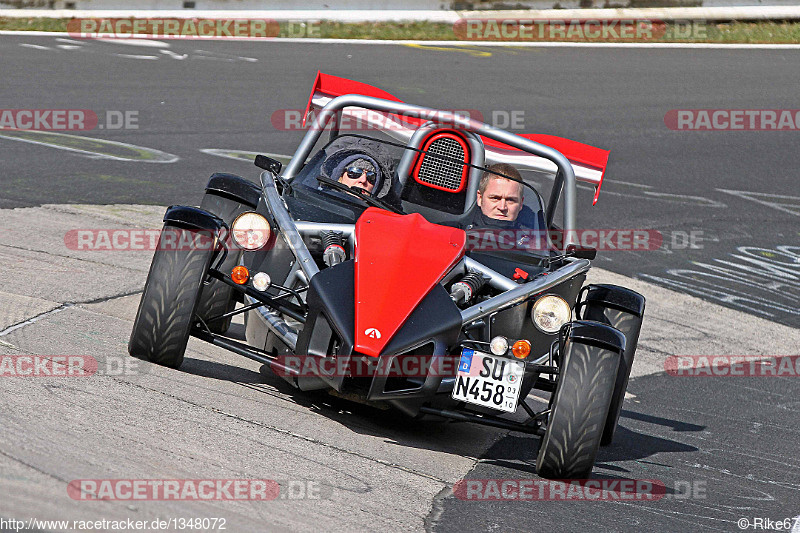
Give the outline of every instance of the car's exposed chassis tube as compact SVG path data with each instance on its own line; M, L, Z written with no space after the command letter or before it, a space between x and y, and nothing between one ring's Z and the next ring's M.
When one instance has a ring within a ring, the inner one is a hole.
M268 307L264 306L256 309L264 319L267 325L281 341L285 344L294 352L296 348L298 335L283 319L277 311ZM246 294L246 298L249 303L254 303L257 301Z
M231 287L235 290L248 296L253 302L257 301L300 322L304 322L303 308L287 303L278 302L265 293L257 293L254 289L244 286L236 284L219 271L214 269L209 269L209 276Z
M298 231L302 235L312 235L320 237L322 232L327 231L338 231L346 238L351 256L355 250L355 225L351 224L332 223L330 224L326 223L299 221L295 221L295 225Z
M286 209L276 188L274 178L269 172L264 171L260 177L263 188L263 193L266 203L278 226L281 235L297 260L303 272L309 280L320 270L303 241L294 222Z
M565 280L588 271L590 267L590 261L585 259L568 259L569 263L555 271L518 286L494 297L461 311L462 320L465 325L504 308L521 302L535 294L545 291L559 284Z
M500 274L488 267L466 256L463 261L456 266L456 269L478 272L490 278L489 284L499 290L505 291L518 287L518 284L509 278ZM296 221L295 226L299 234L313 234L317 235L324 230L330 230L339 231L348 238L352 254L355 241L355 225L351 224L330 224L300 221Z
M494 288L505 291L517 288L519 285L509 278L476 261L469 257L465 257L465 266L468 271L475 271L489 277L489 284Z

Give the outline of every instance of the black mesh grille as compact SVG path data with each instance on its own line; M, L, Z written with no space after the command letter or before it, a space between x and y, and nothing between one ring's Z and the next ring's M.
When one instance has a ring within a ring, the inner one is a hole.
M461 185L463 170L463 163L465 158L464 149L458 141L450 137L439 137L431 142L420 166L417 177L420 182L437 186L448 190L457 191ZM438 155L445 156L450 159L435 157ZM449 160L454 158L456 161Z

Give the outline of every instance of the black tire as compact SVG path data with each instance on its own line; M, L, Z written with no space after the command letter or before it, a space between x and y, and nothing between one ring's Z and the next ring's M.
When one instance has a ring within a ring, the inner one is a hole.
M612 309L605 309L604 320L598 320L613 326L626 336L626 347L619 366L615 387L601 440L601 446L611 445L618 424L635 355L642 319L629 313Z
M128 346L128 350L131 356L176 369L182 364L195 312L203 287L203 283L214 254L211 234L207 232L180 228L166 223L145 284ZM167 232L173 232L177 238L174 242L184 244L177 246L161 245Z
M224 334L230 327L232 317L220 320L208 321L208 319L232 311L236 305L235 293L233 288L217 280L213 279L208 281L202 293L196 313L198 317L204 321L212 333ZM248 206L207 191L204 196L200 207L222 219L229 227L238 215L252 209ZM238 264L242 254L241 250L235 246L231 238L227 238L226 243L229 248L224 262L219 266L219 270L229 275L233 267Z
M576 342L568 342L558 382L551 404L552 408L536 462L536 471L542 477L554 479L585 479L589 477L593 468L615 384L620 358L620 353Z

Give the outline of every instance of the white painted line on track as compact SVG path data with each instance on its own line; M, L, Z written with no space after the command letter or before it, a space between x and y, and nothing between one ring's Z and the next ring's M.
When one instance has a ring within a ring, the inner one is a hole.
M114 56L125 58L136 59L154 60L158 60L159 58L158 56L148 55L121 54L115 52Z
M237 150L217 149L200 149L200 152L229 159L238 160L252 160L255 156L264 153L262 152L253 152ZM267 156L271 154L263 154ZM285 155L280 157L286 157Z
M163 49L158 51L161 51L159 52L170 57L177 60L185 60L188 56L188 54L178 54L169 50Z
M154 149L111 140L38 130L24 130L25 133L38 135L38 139L19 137L12 134L23 130L11 130L7 133L0 129L0 138L15 141L23 142L82 154L91 158L118 161L131 161L147 163L173 163L180 160L178 156ZM151 159L134 158L110 154L89 149L96 146L119 147L146 154ZM71 142L81 142L88 143L84 149L57 143L60 138L65 138Z
M408 44L438 46L484 46L488 47L569 48L575 47L580 48L658 48L693 49L697 48L718 49L800 49L800 44L748 44L744 43L736 44L706 43L593 43L573 42L523 42L461 41L436 41L414 40L355 40L355 44L382 44L401 45ZM286 38L282 39L273 39L272 42L327 44L341 44L354 43L353 39L323 39Z
M800 216L800 196L794 196L743 191L719 188L715 190L728 194L739 197L743 199L752 201L771 208L796 216ZM781 200L786 200L786 203L782 203Z
M169 48L171 43L150 39L136 37L138 38L122 39L113 38L85 39L86 41L95 40L102 42L135 46L161 48Z
M189 39L179 38L170 40L183 40L189 42L217 41L278 43L291 44L342 44L365 45L404 45L408 44L419 45L464 47L462 46L499 47L551 48L634 48L657 49L722 49L785 50L800 49L800 44L713 43L691 42L693 43L670 42L615 43L611 42L586 43L582 42L528 42L506 41L501 42L483 41L442 40L438 41L420 40L334 39L310 38L263 38L241 37L219 37L217 38ZM70 33L62 32L3 31L0 36L72 37ZM161 42L137 38L135 39L97 39L102 41L129 44L148 41L152 43Z
M23 47L36 49L43 50L52 50L52 49L46 46L24 43L20 43L19 46Z
M6 336L16 330L35 323L40 320L47 318L52 315L60 312L72 306L72 304L66 303L56 308L38 315L26 320L8 327L0 332L0 337ZM14 345L3 342L4 345L13 347Z
M34 36L39 37L43 36L62 37L73 37L71 33L65 32L57 32L35 31L13 30L0 30L0 36L8 35L9 36Z

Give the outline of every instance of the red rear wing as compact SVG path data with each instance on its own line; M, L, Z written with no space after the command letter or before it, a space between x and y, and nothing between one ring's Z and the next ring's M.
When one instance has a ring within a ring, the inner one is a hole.
M596 147L556 136L540 134L519 134L520 136L554 149L562 153L572 164L577 179L595 186L593 204L597 202L610 152ZM347 94L356 94L400 102L401 100L387 92L367 84L318 72L303 119L304 127L312 111L320 109L334 98ZM481 136L486 150L486 162L504 162L517 166L539 171L554 173L556 169L555 164L545 159L485 137ZM407 141L418 127L428 119L371 111L365 114L359 114L358 119L375 128ZM342 114L354 113L346 108Z

